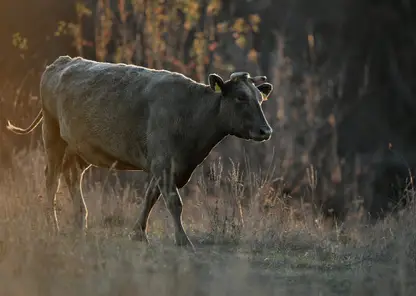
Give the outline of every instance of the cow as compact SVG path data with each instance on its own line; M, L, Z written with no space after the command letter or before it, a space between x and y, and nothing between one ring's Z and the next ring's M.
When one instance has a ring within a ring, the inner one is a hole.
M55 201L61 175L63 175L73 202L75 226L86 233L88 213L80 184L84 173L90 166L146 172L148 185L139 215L129 235L130 239L148 243L146 232L148 219L155 202L162 196L174 223L175 245L194 248L182 225L182 201L178 189L186 185L196 167L200 165L216 145L229 135L258 142L269 140L272 134L272 129L265 117L261 106L274 89L265 76L251 77L248 72L234 72L226 82L217 74L213 73L209 75L207 84L197 82L179 73L148 68L130 64L99 62L80 57L60 56L51 64L47 66L40 79L40 95L42 107L32 124L25 129L14 126L9 120L7 128L17 134L29 134L42 122L42 136L46 158L45 175L47 206L49 222L58 233L59 227L55 209Z

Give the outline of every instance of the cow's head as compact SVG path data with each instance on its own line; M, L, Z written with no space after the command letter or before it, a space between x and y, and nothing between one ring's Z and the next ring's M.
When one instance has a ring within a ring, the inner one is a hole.
M235 72L230 75L230 80L224 81L218 74L209 74L209 84L212 89L221 95L221 120L228 134L233 135L244 139L258 141L264 141L269 139L272 133L272 129L266 119L262 110L261 105L269 96L273 89L272 84L266 82L267 78L263 76L250 77L249 73L245 72Z

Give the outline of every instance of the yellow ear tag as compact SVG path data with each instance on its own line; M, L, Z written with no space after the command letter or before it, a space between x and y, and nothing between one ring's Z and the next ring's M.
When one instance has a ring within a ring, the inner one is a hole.
M215 92L220 93L221 91L221 89L218 84L215 84Z
M264 101L268 100L268 95L267 97L264 93L260 92L262 96L262 100Z

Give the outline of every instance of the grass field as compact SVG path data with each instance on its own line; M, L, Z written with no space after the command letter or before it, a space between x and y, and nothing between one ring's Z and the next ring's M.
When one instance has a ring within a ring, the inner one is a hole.
M44 168L42 151L36 150L28 153L19 153L13 160L14 168L1 174L0 181L0 284L2 295L90 295L243 295L416 295L416 211L412 206L395 218L391 217L373 226L363 225L351 219L341 235L337 229L328 230L306 214L295 219L290 210L273 209L267 214L262 214L255 205L237 215L230 196L211 197L200 193L193 198L185 201L184 221L186 229L197 249L195 254L174 247L171 219L160 200L150 218L149 234L150 246L130 241L127 235L140 206L126 201L119 206L118 213L124 217L124 224L105 228L102 224L101 200L104 193L99 187L84 190L89 210L89 231L86 237L74 237L70 231L72 207L64 183L58 195L59 217L63 233L55 237L47 231L44 210ZM120 196L124 197L135 192L125 190ZM106 197L114 202L112 196Z

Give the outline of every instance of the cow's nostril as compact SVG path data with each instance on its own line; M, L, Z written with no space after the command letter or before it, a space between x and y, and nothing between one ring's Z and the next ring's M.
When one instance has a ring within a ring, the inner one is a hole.
M260 128L260 135L265 136L270 136L272 132L271 128L269 127L264 127Z

